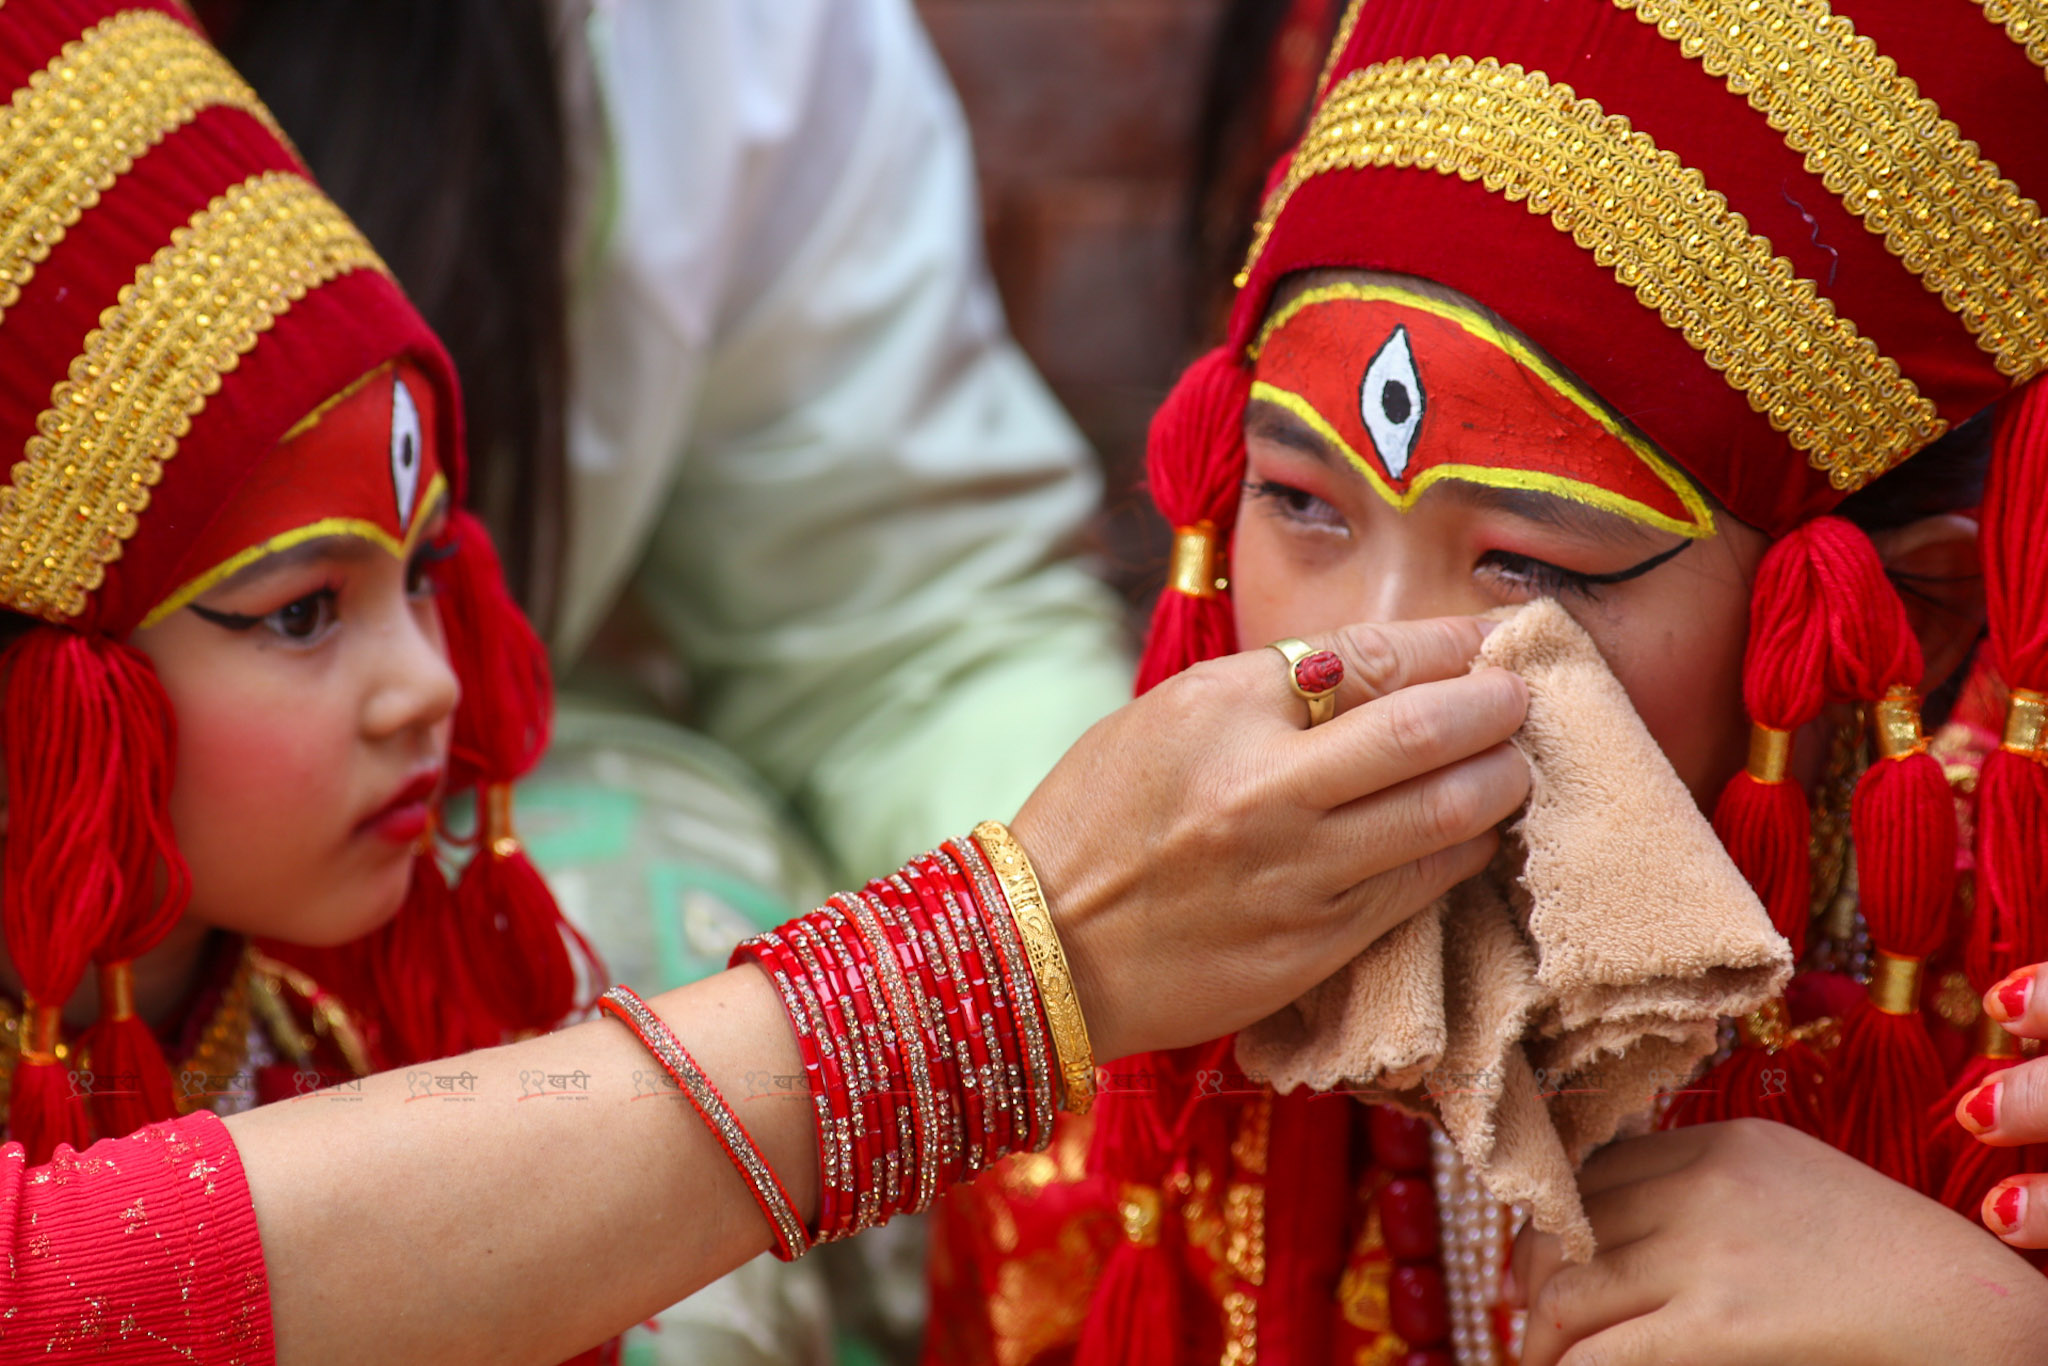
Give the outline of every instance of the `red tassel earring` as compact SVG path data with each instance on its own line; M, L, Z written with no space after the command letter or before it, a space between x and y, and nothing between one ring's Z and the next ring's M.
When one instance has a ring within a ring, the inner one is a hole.
M1809 818L1806 792L1788 772L1793 735L1818 717L1826 700L1827 604L1816 565L1840 530L1823 519L1791 532L1766 552L1753 587L1750 634L1744 662L1744 702L1753 724L1748 765L1725 786L1714 812L1714 829L1798 958L1803 954L1810 909ZM1818 1136L1828 1131L1827 1068L1819 1053L1792 1032L1783 1001L1775 1001L1738 1024L1737 1043L1731 1055L1675 1098L1662 1121L1667 1128L1745 1117L1771 1118Z
M1219 563L1234 521L1244 466L1242 427L1251 376L1229 348L1217 348L1190 365L1153 419L1148 436L1147 475L1154 504L1176 531L1171 575L1154 611L1138 673L1138 694L1198 662L1236 649L1231 603ZM1151 1080L1146 1088L1102 1093L1097 1102L1090 1166L1116 1183L1123 1230L1096 1290L1077 1351L1076 1366L1171 1366L1179 1357L1183 1273L1172 1252L1173 1203L1164 1196L1168 1165L1195 1097L1190 1083L1201 1049L1131 1059L1126 1068ZM1225 1064L1231 1055L1226 1041L1208 1048Z
M1968 977L1980 993L2019 967L2048 960L2048 852L2041 835L2048 830L2048 526L2042 525L2048 492L2048 391L2035 382L2007 401L1998 426L1982 512L1982 538L1990 663L2011 693L2002 742L1986 759L1976 787L1976 896L1964 963ZM1973 1217L1984 1196L1999 1179L2041 1166L2044 1148L1994 1147L1977 1142L1954 1120L1954 1107L1969 1090L2021 1059L2015 1038L1986 1016L1975 1057L1928 1117L1936 1150L1949 1160L1940 1198L1952 1207Z
M1194 662L1231 653L1237 646L1226 582L1219 567L1232 530L1245 463L1242 429L1250 385L1249 373L1228 348L1216 348L1190 365L1153 419L1148 434L1147 472L1152 499L1176 533L1169 581L1155 608L1139 667L1136 691L1141 694Z
M1836 554L1821 563L1828 600L1838 607L1831 621L1830 692L1837 700L1875 700L1876 760L1857 785L1851 815L1860 904L1875 956L1869 990L1846 1017L1836 1068L1839 1098L1835 1146L1903 1183L1926 1191L1931 1178L1922 1137L1925 1113L1942 1092L1942 1067L1919 1006L1924 962L1944 941L1954 885L1956 827L1953 803L1940 765L1925 752L1916 691L1923 668L1919 645L1875 550L1860 533L1837 542Z
M32 1163L46 1161L60 1142L83 1148L89 1140L88 1115L68 1065L57 1056L60 1013L96 952L116 961L154 945L183 912L189 881L170 834L167 807L174 739L169 704L147 660L124 644L47 626L29 631L5 655L6 685L0 704L0 746L4 746L10 820L0 881L0 925L27 998L26 1034L11 1084L9 1127ZM167 1068L144 1022L116 1008L100 1027L99 1070L132 1072L140 1081L132 1106L110 1097L102 1119L127 1131L130 1119L168 1118L171 1097Z
M476 963L475 986L482 1002L509 1033L532 1032L554 1027L577 1007L578 963L591 984L602 980L602 971L588 942L563 920L549 890L527 856L512 823L512 784L537 764L548 743L553 689L545 648L505 588L499 561L480 522L467 512L455 514L451 528L458 550L444 565L442 611L452 665L464 688L451 747L451 787L474 787L478 801L478 846L453 892L465 950Z

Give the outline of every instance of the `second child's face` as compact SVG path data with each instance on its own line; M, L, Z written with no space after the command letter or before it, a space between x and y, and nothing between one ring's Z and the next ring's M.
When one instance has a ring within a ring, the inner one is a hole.
M172 819L193 879L192 917L213 926L317 947L345 942L377 928L401 906L444 769L458 688L448 660L429 570L446 516L445 484L419 477L432 459L415 445L409 475L395 481L412 501L394 520L397 536L380 534L376 518L320 517L297 534L271 538L280 547L191 586L132 639L153 662L178 719ZM353 394L326 416L325 444L371 441L362 458L399 465L399 439L390 432L393 387L388 378ZM288 466L266 495L293 500ZM415 411L408 415L415 441L428 439ZM382 406L367 419L348 405Z
M1549 407L1529 414L1535 382L1520 365L1490 359L1466 335L1437 327L1431 316L1367 302L1326 312L1305 337L1317 350L1268 346L1259 357L1246 425L1247 473L1229 562L1239 639L1246 645L1321 632L1349 623L1477 613L1546 596L1556 597L1592 637L1681 778L1706 810L1747 755L1741 677L1751 581L1768 541L1703 500L1689 510L1639 467L1623 442L1608 442L1547 390L1535 396ZM1560 450L1565 441L1582 441L1593 454L1575 457ZM1408 321L1397 342L1388 329Z

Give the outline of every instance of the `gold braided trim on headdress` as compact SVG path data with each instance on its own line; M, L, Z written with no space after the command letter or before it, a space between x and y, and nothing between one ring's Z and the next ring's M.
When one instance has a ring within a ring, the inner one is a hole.
M2048 4L2040 0L1972 0L1981 7L1987 20L2002 26L2010 39L2023 47L2028 58L2037 65L2048 69Z
M1956 315L2004 375L2024 381L2048 366L2048 242L2048 230L2034 201L2024 196L1896 65L1823 0L1612 0L1658 30L1763 115L1812 171Z
M229 106L250 113L283 142L285 137L255 94L210 45L170 15L149 9L112 15L65 46L53 60L14 92L0 135L0 314L14 306L36 269L79 218L141 155L208 107Z
M385 267L351 222L311 184L295 174L271 171L244 181L192 216L121 291L60 382L0 497L0 603L56 622L78 615L129 537L181 438L228 373L285 311L318 285L358 269Z
M1548 217L1675 329L1839 489L1857 488L1944 432L1947 425L1908 377L1784 259L1691 167L1566 85L1495 59L1435 58L1378 64L1344 76L1319 109L1285 177L1261 215L1241 287L1289 198L1302 184L1325 171L1370 167L1415 167L1475 181Z

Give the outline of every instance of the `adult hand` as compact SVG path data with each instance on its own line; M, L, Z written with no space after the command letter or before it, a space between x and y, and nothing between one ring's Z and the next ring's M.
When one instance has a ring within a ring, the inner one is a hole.
M1398 923L1486 865L1498 842L1493 827L1524 803L1530 783L1525 761L1504 743L1525 717L1527 691L1519 677L1498 669L1466 672L1490 626L1473 618L1354 627L1308 643L1337 651L1346 666L1335 719L1311 729L1280 653L1264 648L1194 666L1098 724L1081 739L1027 801L1012 827L1031 856L1065 945L1097 1054L1105 1059L1219 1037L1289 1004Z
M1960 1100L1955 1113L1958 1121L1985 1143L1996 1146L2048 1143L2048 1056L2010 1066ZM2048 1248L2048 1173L2017 1177L1994 1186L1984 1199L1981 1214L1988 1228L2015 1248ZM1984 995L1984 1008L2012 1034L2025 1039L2048 1039L2048 994L2035 989L2041 964L2017 969Z
M1579 1182L1601 1251L1585 1265L1565 1265L1555 1238L1524 1231L1514 1250L1513 1283L1530 1310L1522 1366L1641 1366L1678 1361L1726 1366L1837 1363L1865 1366L2034 1362L2048 1342L2048 1284L2030 1265L1961 1216L1797 1130L1756 1119L1665 1132L1612 1145L1588 1160Z

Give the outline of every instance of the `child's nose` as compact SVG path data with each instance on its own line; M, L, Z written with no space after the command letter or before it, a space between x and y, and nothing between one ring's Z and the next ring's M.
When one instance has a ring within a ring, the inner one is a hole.
M366 729L375 737L435 726L451 715L460 699L460 683L448 659L436 610L431 603L411 604L386 627L382 669L366 715Z

